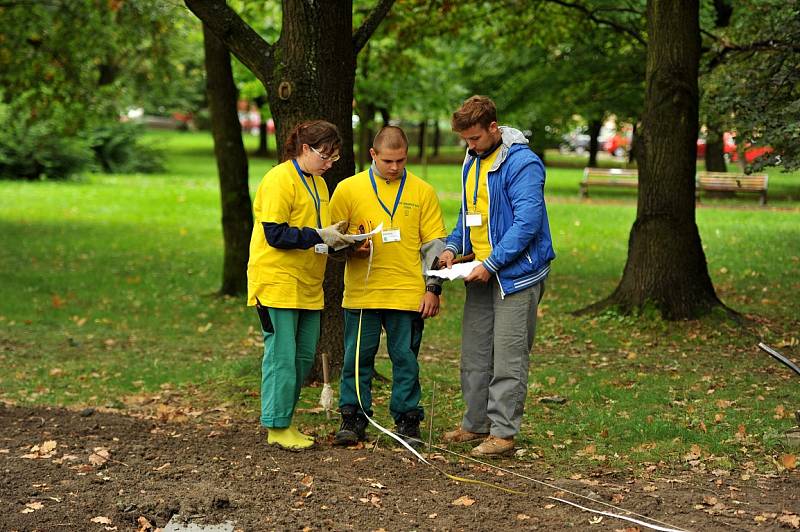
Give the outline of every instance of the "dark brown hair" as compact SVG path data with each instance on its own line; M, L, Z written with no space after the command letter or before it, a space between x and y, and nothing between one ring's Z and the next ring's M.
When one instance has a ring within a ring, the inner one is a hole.
M470 128L476 125L479 125L487 130L491 123L497 121L497 116L496 107L493 101L489 98L485 96L476 95L465 100L460 108L453 113L451 123L453 131L460 132Z
M408 140L406 135L400 127L394 126L385 126L375 136L372 147L376 152L380 152L383 149L408 149Z
M330 155L337 150L341 150L342 144L342 139L338 129L334 124L323 120L311 120L302 122L296 125L289 135L284 145L284 151L283 158L286 160L299 156L302 152L302 145L306 144L316 149L324 155Z

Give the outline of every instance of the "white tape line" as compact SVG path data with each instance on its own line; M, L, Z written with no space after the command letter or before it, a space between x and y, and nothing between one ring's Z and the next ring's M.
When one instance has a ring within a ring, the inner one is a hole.
M666 532L686 532L686 530L673 528L663 527L632 518L611 513L592 509L585 507L571 501L555 497L546 497L549 499L555 500L578 508L584 511L606 516L613 518L627 521L655 530Z

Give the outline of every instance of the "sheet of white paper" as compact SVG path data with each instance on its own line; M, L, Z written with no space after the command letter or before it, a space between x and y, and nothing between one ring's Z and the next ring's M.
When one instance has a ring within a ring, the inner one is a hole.
M439 277L448 280L453 280L466 277L474 268L483 263L480 261L470 261L472 262L454 264L452 268L437 270L427 270L425 273L426 276Z
M348 235L353 237L356 242L363 241L381 232L383 224L381 222L375 229L368 233L360 234L354 234ZM334 249L336 252L349 246L346 245L342 246Z
M381 223L374 229L370 233L358 234L352 235L356 241L362 241L367 239L382 231L383 224Z

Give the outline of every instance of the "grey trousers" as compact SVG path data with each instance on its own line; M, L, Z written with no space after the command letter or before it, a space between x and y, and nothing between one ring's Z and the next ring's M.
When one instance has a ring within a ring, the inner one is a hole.
M465 408L462 428L470 432L488 433L501 438L512 438L519 432L526 398L530 355L536 328L537 306L544 293L544 281L527 289L501 298L501 291L496 279L492 278L488 283L472 282L466 284L466 297L463 315L462 331L461 384Z

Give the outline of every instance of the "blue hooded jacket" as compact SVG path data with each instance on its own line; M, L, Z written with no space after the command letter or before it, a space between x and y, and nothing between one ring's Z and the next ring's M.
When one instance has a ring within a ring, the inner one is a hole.
M501 127L502 142L498 156L489 171L486 183L489 198L488 231L492 252L482 264L498 278L502 296L523 290L545 279L550 271L550 262L555 258L544 198L545 170L542 161L527 146L528 141L520 131L509 127ZM462 203L457 224L447 239L446 248L457 254L465 255L472 252L469 228L466 224L466 179L475 157L468 152L462 167Z

